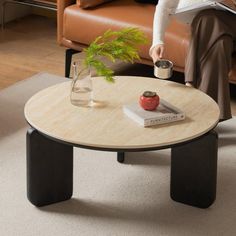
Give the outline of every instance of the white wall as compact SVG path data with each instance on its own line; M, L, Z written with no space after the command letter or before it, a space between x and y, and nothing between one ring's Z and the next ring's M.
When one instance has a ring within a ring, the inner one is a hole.
M6 3L5 8L5 22L11 21L17 18L22 17L29 14L31 11L31 7L25 6L18 4ZM0 0L1 7L4 1L5 0ZM1 9L0 15L0 19L2 19L2 11Z

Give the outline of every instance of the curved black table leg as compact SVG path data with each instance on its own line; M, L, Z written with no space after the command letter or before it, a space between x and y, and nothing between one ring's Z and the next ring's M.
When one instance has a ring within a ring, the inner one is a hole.
M172 148L171 157L171 198L176 201L193 206L201 208L207 208L215 201L216 195L217 167L217 161L218 137L216 132L210 131L205 135L195 140L183 145Z
M27 197L31 203L38 207L70 199L72 195L73 187L73 146L62 144L47 138L39 133L36 129L30 128L27 133Z
M117 161L120 163L124 163L125 157L125 153L123 152L117 152Z

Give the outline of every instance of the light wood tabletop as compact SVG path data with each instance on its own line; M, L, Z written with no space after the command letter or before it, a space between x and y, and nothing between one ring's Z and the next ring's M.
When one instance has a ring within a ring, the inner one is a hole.
M219 117L219 110L218 106L210 97L198 90L173 82L144 77L117 76L115 83L107 83L103 78L99 77L93 78L94 99L100 102L92 108L80 107L76 107L70 103L70 93L71 83L70 81L52 86L37 93L29 100L25 106L25 117L29 124L40 132L51 137L74 145L91 147L97 149L101 148L114 149L148 149L169 146L187 141L199 137L212 129L217 125ZM129 118L124 114L122 109L123 105L133 102L138 100L140 95L146 90L155 91L163 99L184 111L186 115L186 120L144 128Z

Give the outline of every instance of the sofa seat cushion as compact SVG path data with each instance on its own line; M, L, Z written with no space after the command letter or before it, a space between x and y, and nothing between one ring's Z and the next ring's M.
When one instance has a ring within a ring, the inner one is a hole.
M134 0L119 0L106 3L99 7L91 9L82 9L77 5L72 5L66 8L64 15L64 25L63 36L64 40L69 40L75 43L78 42L81 44L88 45L99 35L103 34L107 29L116 30L126 27L137 27L145 33L149 39L149 44L145 45L140 48L140 54L141 58L150 60L149 51L152 39L152 25L155 9L155 5L138 3ZM184 68L185 57L189 39L189 28L185 25L178 23L180 22L173 21L170 25L169 29L166 34L166 58L171 59L177 68Z
M86 9L87 8L95 7L102 4L106 2L113 1L111 0L77 0L77 4L82 8Z

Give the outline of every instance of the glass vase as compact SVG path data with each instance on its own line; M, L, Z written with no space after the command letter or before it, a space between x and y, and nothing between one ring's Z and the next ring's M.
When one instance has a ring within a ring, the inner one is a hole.
M70 98L73 105L81 107L91 107L93 102L92 85L92 80L91 75L90 68L85 66L82 61L77 61L72 64L73 73L73 78L71 88L71 94Z

